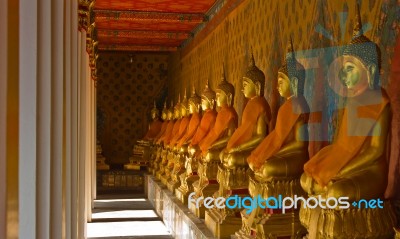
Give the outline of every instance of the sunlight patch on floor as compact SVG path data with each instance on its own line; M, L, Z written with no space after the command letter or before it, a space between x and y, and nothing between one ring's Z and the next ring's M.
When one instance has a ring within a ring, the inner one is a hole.
M124 218L156 218L158 217L154 210L121 210L119 211L97 212L92 214L92 219L104 219L111 218L109 219Z
M94 202L140 202L147 201L147 199L141 198L138 198L134 199L108 199L94 200Z
M157 236L170 235L169 231L168 231L163 222L159 221L135 221L131 222L115 222L93 223L87 223L87 238L106 237L131 236Z

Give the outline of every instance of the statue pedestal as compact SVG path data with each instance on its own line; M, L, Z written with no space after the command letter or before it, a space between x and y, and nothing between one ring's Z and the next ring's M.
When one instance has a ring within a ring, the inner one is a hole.
M185 239L189 238L198 239L209 239L214 238L205 225L203 220L201 220L192 214L187 207L180 202L169 190L152 176L147 175L146 178L147 198L154 207L157 214L160 216L168 230L170 231L173 238L180 238Z
M110 166L105 163L106 158L102 155L102 148L99 142L97 142L96 149L96 169L99 170L109 170L110 168Z
M238 232L234 233L237 239L250 239L258 238L256 239L269 238L283 238L298 239L302 239L306 232L305 228L300 224L299 216L299 212L298 210L287 212L283 215L281 211L269 210L264 213L262 217L258 216L254 222L252 229L247 225L250 215L243 212L241 213L243 222L242 228Z
M156 176L157 171L160 169L160 165L162 160L161 154L163 149L161 145L158 145L153 148L153 150L152 155L153 159L150 164L150 174L153 174L151 175Z
M208 162L199 162L198 167L199 180L196 181L192 184L194 189L195 194L193 198L196 201L199 197L204 197L203 199L207 197L211 197L219 188L218 181L217 183L216 177L218 169L219 159L214 158ZM190 202L188 206L191 211L199 218L205 218L205 208L201 200L198 207L196 206L196 202Z
M167 166L168 162L168 156L169 150L167 149L162 149L161 153L160 154L160 159L161 161L159 165L158 169L155 173L157 179L160 180L161 180L161 177L165 174L165 170Z
M191 150L191 152L186 156L185 167L185 171L181 174L179 175L180 181L180 185L175 191L175 196L185 205L189 204L188 203L188 195L192 192L194 191L193 183L198 180L199 180L199 177L197 173L198 165L198 161L195 156L196 155L196 151L195 150Z
M196 195L192 197L194 201L188 202L188 204L189 210L199 218L205 218L205 214L206 208L204 207L203 200L200 200L199 205L199 207L197 207L196 203L197 199L201 196L196 196ZM208 197L212 196L213 193L218 190L219 187L216 181L212 184L210 184L205 187L202 192L203 193L203 197ZM198 182L197 180L194 184L197 182Z
M183 179L185 183L181 183L181 186L175 190L175 196L185 205L189 204L188 203L188 197L190 193L194 191L193 185L192 184L199 179L199 175L198 177L197 172L193 172L190 176L187 176L187 174L185 171L184 175L180 175L185 178Z
M219 190L213 194L213 198L222 197L226 199L231 196L238 196L242 198L249 196L248 185L248 180L250 169L247 167L238 167L234 169L227 169L221 165L218 170L218 174L217 178L219 183ZM206 211L205 215L205 219L206 225L216 238L222 239L223 238L228 238L241 228L242 224L242 220L240 216L240 207L233 209L226 208L222 209L214 208Z
M230 239L233 234L240 228L242 222L240 216L230 215L226 215L229 210L229 214L233 212L229 209L225 208L226 209L218 209L214 208L205 212L205 222L207 227L213 234L215 238L222 239Z
M294 209L288 210L283 214L281 209L258 208L253 212L256 215L247 214L243 211L241 212L242 220L242 225L240 230L235 233L236 238L246 239L249 238L282 238L301 239L308 232L301 224L299 217L299 209ZM282 198L287 197L294 198L294 195L306 198L305 193L301 188L299 179L273 180L265 182L258 182L252 175L249 179L249 189L250 193L253 198L260 196L263 198L273 197L278 198L280 194ZM299 204L297 208L301 207Z
M167 163L165 167L164 168L164 172L160 177L161 182L166 186L168 185L168 183L171 179L172 172L174 167L174 160L175 152L171 150L169 150L167 154Z
M109 170L110 168L110 166L105 163L106 158L101 155L97 155L96 160L96 169L99 170Z
M383 208L357 208L350 205L350 209L323 209L318 207L313 209L300 207L300 217L301 223L308 229L308 238L323 239L329 238L340 239L356 238L375 239L394 239L394 228L396 221L391 201L384 200L383 203Z
M184 173L186 169L185 168L186 154L187 150L179 150L181 151L175 153L174 158L174 167L171 173L171 179L172 180L168 181L168 189L173 193L174 193L176 188L180 186L179 176L183 173Z
M124 167L125 170L140 170L140 168L141 166L137 164L133 164L129 163L131 164L125 164Z

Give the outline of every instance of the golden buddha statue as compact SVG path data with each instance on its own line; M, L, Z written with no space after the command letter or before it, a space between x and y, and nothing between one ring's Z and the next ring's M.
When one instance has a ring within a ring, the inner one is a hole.
M216 89L216 102L219 110L217 116L214 126L203 140L198 144L201 151L201 156L199 156L198 173L200 179L193 183L194 191L195 192L194 199L211 196L219 187L216 178L218 169L220 152L225 148L227 143L237 126L238 117L236 112L232 105L233 103L235 91L233 85L226 81L224 72L223 71L222 80ZM203 218L205 214L205 209L200 202L200 207L196 207L196 203L192 202L189 206L190 210L198 216L198 217Z
M155 173L157 179L161 180L161 176L165 171L165 167L168 162L167 158L168 152L167 146L166 143L167 139L171 137L172 132L175 122L173 108L173 102L171 102L171 106L167 111L167 119L168 123L166 127L166 129L163 135L162 134L158 140L157 139L157 144L160 145L155 164L158 166L158 167Z
M99 140L97 140L96 147L96 170L109 170L110 168L110 166L105 162L106 160L102 153L102 148Z
M162 122L159 117L159 112L156 106L156 102L154 100L154 106L152 110L151 111L151 115L152 121L150 125L149 124L149 129L143 138L143 140L148 141L152 141L158 135L161 130L162 126Z
M152 141L153 141L160 131L163 123L159 117L159 113L154 100L154 106L151 111L151 115L152 121L149 126L149 129L146 133L144 137L136 142L133 148L133 155L129 159L129 163L124 165L124 169L131 170L140 170L141 166L146 166L148 167L150 163L151 151L153 149L152 145Z
M155 175L155 173L158 168L160 162L159 160L161 157L162 145L156 142L165 134L166 129L169 122L167 119L168 110L166 107L166 103L165 101L164 106L164 107L161 114L161 118L163 121L161 128L157 135L154 138L152 142L151 152L150 159L150 166L148 169L151 174Z
M184 167L186 148L177 145L179 142L185 135L188 129L189 125L191 121L192 115L189 110L189 103L186 94L186 89L184 98L180 105L181 107L180 117L182 118L179 128L179 131L171 141L170 143L173 153L173 169L171 173L171 180L168 181L168 189L174 193L176 188L179 183L179 175L184 172Z
M194 190L193 185L194 182L199 179L198 172L197 174L198 163L199 163L197 159L201 151L198 145L206 136L213 127L217 116L217 113L214 108L216 95L214 91L210 89L207 82L206 86L202 93L201 98L196 95L195 90L192 97L189 101L190 112L193 112L191 122L198 117L201 119L194 131L196 133L190 138L192 134L190 128L188 131L187 135L189 135L185 143L188 143L186 156L185 167L186 171L180 175L181 186L175 191L176 196L183 204L187 204L188 194ZM204 113L200 116L200 107ZM191 124L189 124L189 128L191 127Z
M188 101L188 108L190 119L190 120L187 127L186 133L181 137L177 143L177 147L181 147L184 145L188 145L194 136L200 123L201 119L200 108L201 104L201 100L200 96L198 96L194 87L193 86L192 95ZM182 114L187 113L182 111Z
M304 173L301 178L301 186L310 196L319 196L325 199L332 197L348 197L349 208L345 209L335 208L301 208L300 219L309 232L309 236L315 238L359 238L378 239L393 238L393 227L395 223L395 217L390 201L384 199L384 194L387 184L388 169L387 164L388 135L390 128L390 105L388 97L383 89L379 87L381 59L379 47L363 34L359 10L357 6L357 15L352 39L349 45L345 45L343 53L335 62L339 68L339 74L331 75L345 86L346 104L341 122L337 130L338 132L332 144L323 148L304 165ZM360 200L381 200L381 208L362 205Z
M243 77L242 86L242 91L245 97L248 101L242 115L242 122L230 138L225 148L220 154L221 165L219 165L217 179L219 186L218 191L214 194L214 198L221 197L227 198L232 195L248 195L248 174L250 171L246 159L250 153L264 138L268 130L268 125L271 119L271 113L270 108L264 96L265 75L255 64L253 55L251 55L248 69ZM217 238L230 238L231 234L240 229L241 225L240 209L232 210L227 208L221 209L215 207L210 210L206 211L205 221L207 226Z
M278 71L277 87L279 93L285 100L284 104L280 107L277 116L275 128L271 132L251 153L247 159L249 166L254 173L249 180L249 187L250 195L255 199L260 196L266 199L269 197L292 197L295 195L300 196L304 194L300 186L300 177L303 171L303 165L308 159L308 134L307 127L309 108L303 94L305 79L305 68L296 60L292 42L290 42L287 49L287 56L283 65ZM278 237L289 237L293 238L306 233L304 228L301 226L298 215L298 210L283 214L280 211L269 208L262 209L258 207L249 214L242 210L242 227L240 231L235 234L240 238L265 238L266 235Z
M180 95L179 95L177 104L175 105L174 110L174 119L176 120L172 129L170 137L165 140L166 150L166 156L167 164L161 177L161 182L165 185L167 185L167 182L170 180L172 171L174 167L174 161L176 150L171 143L173 143L177 134L179 134L180 126L182 122L183 118L182 119L181 111L182 105L180 99Z

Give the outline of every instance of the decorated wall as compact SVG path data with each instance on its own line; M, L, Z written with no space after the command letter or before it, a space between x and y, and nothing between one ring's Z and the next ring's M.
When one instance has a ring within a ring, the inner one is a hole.
M306 74L305 95L312 111L316 112L322 111L322 115L313 120L321 121L319 127L310 130L310 138L316 141L311 145L309 150L312 155L332 140L339 117L335 113L341 101L328 86L327 73L332 56L327 56L328 49L335 51L332 55L339 54L342 47L351 41L356 12L356 0L339 0L335 1L317 0L273 0L269 1L261 0L227 0L221 10L195 38L183 48L169 57L169 95L176 100L180 94L193 85L200 91L204 88L206 81L209 80L211 87L215 89L219 82L224 66L227 79L236 87L236 96L234 105L240 116L245 102L241 90L241 78L247 67L250 55L254 54L256 65L266 74L265 96L272 108L274 118L281 101L276 89L277 70L284 60L288 40L292 37L297 59L308 69ZM390 94L394 111L392 127L392 146L390 167L393 174L400 174L399 162L400 128L400 101L397 96L400 82L391 80L390 75L395 44L400 28L400 1L392 0L359 0L360 9L364 32L367 37L379 44L382 54L382 64L381 73L382 85Z
M109 164L123 164L129 161L135 141L143 137L147 130L150 118L150 111L153 106L154 99L158 102L162 102L165 97L166 91L166 79L165 74L167 67L168 55L164 54L140 53L135 54L102 52L98 60L97 101L97 133L98 139L102 146L104 156ZM163 103L157 103L160 108Z

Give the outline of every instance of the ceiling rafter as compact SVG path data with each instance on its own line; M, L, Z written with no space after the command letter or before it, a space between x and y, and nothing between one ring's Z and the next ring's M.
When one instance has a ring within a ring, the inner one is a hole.
M116 38L114 37L131 38L135 39L140 38L148 38L169 39L177 39L184 40L191 36L191 34L186 32L172 32L156 31L152 31L130 30L110 30L98 29L97 32L97 37L100 38L107 38L111 37Z
M149 19L157 21L158 20L163 21L167 21L173 23L192 22L197 23L201 23L207 20L205 14L178 13L173 13L151 12L129 11L122 11L94 10L94 15L95 13L96 20L101 20L105 19L109 20L116 21L124 19L131 19L136 21L145 20L149 20Z
M153 45L155 46L149 45L99 45L99 50L106 51L175 51L179 48L177 47L171 46L167 46Z

